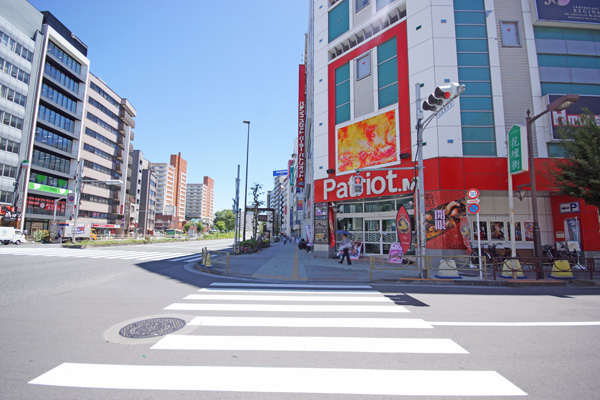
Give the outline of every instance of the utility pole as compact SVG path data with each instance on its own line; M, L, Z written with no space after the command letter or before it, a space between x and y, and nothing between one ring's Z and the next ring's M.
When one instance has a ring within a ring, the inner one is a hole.
M236 188L236 195L234 200L233 209L234 214L235 218L235 230L234 249L234 254L237 254L238 248L238 231L239 207L239 195L240 173L240 167L239 163L237 169Z
M420 84L418 81L415 86L416 92L417 142L417 151L418 155L417 159L418 167L418 179L417 184L418 202L418 219L417 223L418 229L419 256L418 260L419 272L420 278L426 278L423 274L426 251L426 232L425 225L424 176L423 147L423 121L424 115L420 102Z

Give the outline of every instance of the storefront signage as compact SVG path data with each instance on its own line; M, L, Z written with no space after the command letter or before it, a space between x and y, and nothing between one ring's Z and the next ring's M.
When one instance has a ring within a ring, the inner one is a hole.
M584 113L586 108L595 115L596 123L600 125L600 97L596 96L580 96L579 100L564 110L560 111L552 111L551 113L553 138L557 139L561 139L561 136L559 132L561 125L567 124L578 127L580 115ZM549 103L563 96L561 95L548 95L548 99Z
M508 154L509 170L510 174L517 174L528 170L527 132L525 127L514 125L510 130L508 134Z
M539 20L567 22L588 23L600 23L600 4L595 0L536 0L537 15Z
M401 206L398 211L396 217L396 226L399 244L401 246L402 254L406 254L409 250L411 245L412 237L412 230L410 217L405 207Z
M362 198L394 195L402 193L408 193L413 189L413 185L411 172L403 171L401 176L400 171L387 170L389 171L373 171L365 173L364 185L364 189L361 196L353 196L350 190L350 185L346 176L340 176L315 181L315 202L326 202L346 200L354 198Z
M337 130L337 167L338 173L353 172L358 168L391 165L399 162L399 137L397 133L397 110L391 110L342 127Z
M57 194L64 195L68 194L70 191L69 189L65 189L39 184L40 183L29 182L29 189L34 190L43 191Z
M273 172L273 176L286 176L288 175L288 171L286 170L276 170L274 171Z
M564 203L559 204L560 213L565 213L580 212L580 205L578 201L574 202Z
M303 64L299 66L299 95L298 118L298 144L297 167L297 180L296 187L305 187L305 151L306 153L305 144L305 96L305 65Z

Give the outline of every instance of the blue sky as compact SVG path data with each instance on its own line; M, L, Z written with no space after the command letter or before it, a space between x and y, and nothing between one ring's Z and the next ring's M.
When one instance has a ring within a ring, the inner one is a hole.
M242 0L220 1L196 0L105 0L101 1L77 0L28 0L39 11L50 11L88 46L88 57L91 62L91 72L102 79L120 96L128 99L137 111L134 148L142 150L146 158L152 162L169 162L170 155L180 152L187 163L187 183L201 183L204 175L215 179L215 211L232 208L238 164L240 164L240 199L243 207L247 130L244 120L251 120L248 188L255 182L263 183L263 191L271 190L273 185L272 171L287 168L287 162L293 151L293 140L297 132L298 66L303 60L304 40L308 25L308 1Z

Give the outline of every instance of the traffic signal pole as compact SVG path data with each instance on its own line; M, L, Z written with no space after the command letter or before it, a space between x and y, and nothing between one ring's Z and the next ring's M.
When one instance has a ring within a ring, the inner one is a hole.
M415 86L416 102L416 115L417 123L416 127L417 131L417 164L418 169L417 192L418 199L417 203L418 209L418 220L417 224L418 228L418 261L419 272L420 278L426 278L423 273L426 250L425 208L424 193L425 195L424 184L424 172L423 149L423 121L424 115L421 105L421 100L420 89L421 85L418 81ZM432 120L430 116L429 121Z

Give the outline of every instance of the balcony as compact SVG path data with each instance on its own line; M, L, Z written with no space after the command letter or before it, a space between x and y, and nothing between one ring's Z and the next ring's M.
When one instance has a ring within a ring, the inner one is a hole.
M135 121L129 113L123 108L121 108L119 114L119 116L121 120L126 125L130 126L132 129L135 128Z
M122 161L123 159L123 150L119 149L117 149L115 153L115 157L120 160Z
M124 137L120 135L117 135L117 143L120 148L121 146L121 149L124 149Z

